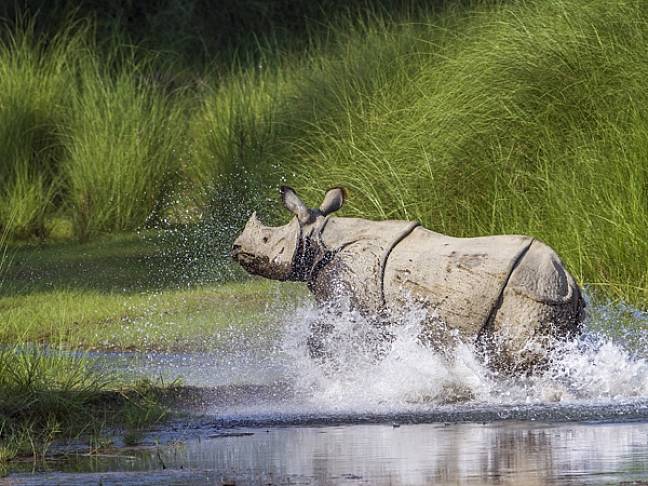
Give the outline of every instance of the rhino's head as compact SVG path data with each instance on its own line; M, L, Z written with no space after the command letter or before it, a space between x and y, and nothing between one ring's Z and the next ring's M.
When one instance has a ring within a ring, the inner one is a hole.
M303 280L307 278L307 269L311 269L316 262L312 261L318 256L312 245L311 237L323 224L326 216L339 209L344 202L345 194L343 188L333 188L326 193L323 203L317 208L308 208L291 187L283 186L280 191L283 204L294 216L288 224L277 227L265 226L253 213L242 232L235 241L231 253L232 257L250 273L277 280Z

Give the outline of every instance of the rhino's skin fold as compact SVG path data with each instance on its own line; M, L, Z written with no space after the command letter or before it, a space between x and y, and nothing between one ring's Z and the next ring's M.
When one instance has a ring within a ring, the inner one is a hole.
M282 193L284 204L295 216L289 224L279 227L266 227L253 215L233 246L232 255L250 273L280 280L305 281L319 303L346 302L363 314L378 316L396 316L405 306L414 302L428 310L430 335L423 337L431 346L446 347L455 339L476 343L485 351L491 365L503 370L528 370L541 363L552 341L578 335L585 305L580 289L555 252L547 245L529 236L507 235L471 238L454 238L431 231L412 222L396 220L380 221L329 216L344 202L344 191L340 188L330 189L319 209L307 209L292 189L284 187Z

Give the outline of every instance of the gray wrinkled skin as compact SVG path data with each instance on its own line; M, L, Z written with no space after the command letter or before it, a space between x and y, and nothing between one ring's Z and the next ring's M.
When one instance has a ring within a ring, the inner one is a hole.
M454 238L430 231L411 222L394 220L377 221L329 216L343 205L345 194L342 188L330 189L319 209L308 208L291 188L281 187L283 204L295 216L286 226L266 227L253 215L233 245L232 255L249 273L273 279L306 282L319 303L346 302L363 314L388 319L413 302L427 309L430 322L422 341L443 350L456 339L477 344L493 368L512 371L529 370L542 362L547 350L556 339L563 339L579 334L584 305L580 289L555 252L545 244L529 236L509 235L471 238ZM320 339L328 329L323 322L314 332L309 344L312 356L318 356Z

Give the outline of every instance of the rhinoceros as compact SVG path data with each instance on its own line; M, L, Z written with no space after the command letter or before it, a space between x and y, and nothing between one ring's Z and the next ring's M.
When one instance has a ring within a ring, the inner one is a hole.
M349 217L333 217L332 213L341 208L346 198L345 190L339 187L328 190L319 208L308 208L292 188L284 186L280 191L283 204L294 216L287 225L276 227L265 226L253 213L242 232L234 242L231 254L249 273L276 280L306 282L318 303L323 304L343 298L354 309L367 316L397 316L402 309L413 302L427 310L429 335L420 341L434 346L459 340L477 345L492 366L508 370L531 369L544 360L547 349L555 342L578 334L584 314L584 302L580 288L552 248L530 236L510 235L464 238L451 237L426 229L416 222L399 220L376 221ZM309 345L312 356L317 356L326 324L319 329L313 329Z

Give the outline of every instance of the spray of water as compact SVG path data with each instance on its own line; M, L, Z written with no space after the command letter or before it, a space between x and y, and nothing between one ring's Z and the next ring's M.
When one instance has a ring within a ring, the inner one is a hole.
M305 304L286 317L283 331L278 344L279 354L284 356L286 375L301 398L320 411L343 412L392 412L426 410L451 403L472 404L615 403L648 400L648 356L641 347L632 346L648 323L648 314L621 307L614 309L609 305L595 308L583 335L576 340L558 343L548 352L546 365L532 375L504 375L488 367L473 345L456 339L446 349L435 349L421 344L419 337L430 320L423 310L414 306L404 310L397 321L385 328L353 311L335 312ZM312 326L325 321L333 329L322 341L327 357L322 360L313 360L306 344ZM611 321L617 323L630 313L633 321L626 329L630 331L612 333Z
M268 304L263 320L271 329L260 329L257 337L234 325L214 337L217 343L227 343L227 347L218 346L212 351L170 354L152 353L125 358L124 368L171 379L180 378L184 384L215 390L218 397L206 399L207 412L230 417L319 415L426 413L449 407L464 410L477 407L540 406L624 406L648 408L648 313L627 306L609 303L588 305L589 317L582 336L571 341L559 342L547 353L545 365L532 374L503 374L493 369L473 345L454 336L445 346L432 347L422 343L420 337L432 322L438 335L449 334L442 323L415 305L408 306L391 319L389 324L376 325L376 321L351 310L321 309L311 301L297 302L278 299ZM321 341L324 359L312 359L308 344L312 329L324 324L331 329Z

